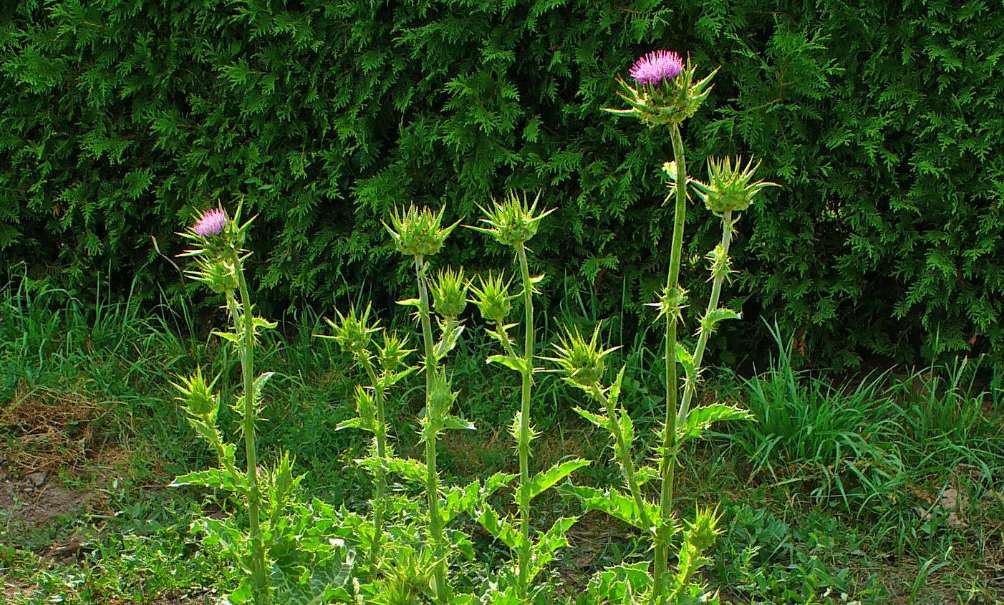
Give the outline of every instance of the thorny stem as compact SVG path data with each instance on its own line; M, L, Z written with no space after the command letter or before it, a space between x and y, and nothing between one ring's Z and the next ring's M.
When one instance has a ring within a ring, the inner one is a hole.
M713 274L712 283L712 289L706 311L705 318L717 309L723 284L727 276L727 271L723 270ZM734 232L734 224L731 211L725 211L722 217L722 237L720 247L722 255L727 260L732 236ZM693 356L695 369L699 372L702 360L711 331L702 323ZM696 381L688 381L684 388L683 396L676 422L685 422L689 411L689 407L696 390Z
M252 551L251 564L252 580L254 587L254 600L256 605L263 605L269 602L269 587L266 573L265 556L259 513L261 497L257 477L257 461L255 441L256 399L254 373L254 349L255 343L253 311L246 279L244 275L242 263L238 253L234 253L233 258L237 277L242 310L239 316L241 320L241 335L240 356L243 384L243 429L247 469L246 473L248 484L248 509Z
M666 529L670 526L673 509L673 488L676 463L676 430L678 389L675 351L677 342L678 314L677 309L668 309L666 315L665 362L666 416L661 452L662 456L660 472L662 482L659 507L660 520L656 529L655 540L653 602L662 605L665 600L665 578L667 570L669 533ZM674 124L671 128L672 147L677 170L676 181L674 221L669 267L666 286L668 294L679 287L679 277L682 252L682 242L685 223L687 178L684 148L679 126Z
M419 295L419 311L424 349L424 368L426 380L426 429L424 435L427 472L426 484L430 521L430 532L436 556L434 572L436 584L436 597L438 602L445 605L450 601L447 577L443 530L443 522L439 508L439 481L436 465L436 456L437 426L441 419L434 417L437 413L432 407L431 392L436 364L433 348L433 342L426 271L426 266L421 256L415 256L415 264Z
M626 482L632 497L639 512L640 519L646 528L651 528L652 524L636 477L630 446L626 441L617 416L617 412L610 398L604 394L598 385L594 384L591 388L592 395L600 403L604 405L608 418L608 428L613 435L616 443L615 452L619 459Z
M363 352L359 357L373 386L376 411L376 431L375 435L376 447L376 455L380 463L375 477L373 510L374 514L374 536L371 554L371 560L375 566L379 559L383 528L383 521L385 509L386 479L386 429L384 403L384 389L376 373L367 352Z
M521 597L525 598L528 592L531 549L529 516L530 512L529 483L530 417L530 405L532 381L534 346L533 304L532 299L533 287L529 273L525 246L521 243L516 246L516 253L519 261L523 290L525 317L524 329L525 333L523 354L525 365L522 375L520 418L518 448L520 472L519 501L520 515L520 527L523 540L518 555L519 592Z

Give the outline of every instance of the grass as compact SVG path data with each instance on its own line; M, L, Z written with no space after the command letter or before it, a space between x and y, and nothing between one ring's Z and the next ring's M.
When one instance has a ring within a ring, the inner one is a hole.
M778 347L767 370L754 376L723 376L715 392L751 410L758 422L731 426L713 440L686 451L679 512L686 517L696 504L720 502L725 525L708 578L728 602L805 605L820 603L1001 603L1004 598L1004 412L999 376L971 359L912 371L892 370L838 383L819 374L798 370L786 340L774 329ZM209 603L235 583L235 569L201 544L192 522L229 506L213 494L167 487L175 474L207 466L210 459L174 405L169 379L198 365L220 377L224 390L239 388L235 360L224 355L182 298L166 299L152 308L131 300L83 300L43 283L21 278L0 292L0 563L5 603ZM346 399L354 376L345 359L311 335L319 330L319 315L308 311L285 320L281 336L266 343L261 364L278 372L266 397L261 439L265 461L282 448L295 453L308 495L361 510L370 492L365 474L351 463L365 447L360 436L333 430L351 411ZM441 460L450 483L513 467L514 457L507 427L518 395L512 376L484 367L484 343L473 329L454 363L462 413L480 425L476 434L450 434ZM575 395L547 376L538 387L544 403L535 413L540 431L533 464L541 468L571 453L597 460L578 480L599 484L617 480L603 435L569 412ZM552 571L571 594L605 564L647 555L619 526L599 515L588 515L572 532L573 544ZM618 354L630 366L624 393L639 421L639 435L650 435L657 422L661 373L644 332ZM390 404L398 450L417 452L415 428L410 422L421 406L419 390L404 388ZM557 495L542 500L539 509L549 518L578 511ZM488 557L470 575L487 577L498 561ZM589 305L580 302L559 313L589 317ZM619 339L623 320L608 323ZM223 424L231 433L237 429L228 416ZM483 535L474 539L491 552Z

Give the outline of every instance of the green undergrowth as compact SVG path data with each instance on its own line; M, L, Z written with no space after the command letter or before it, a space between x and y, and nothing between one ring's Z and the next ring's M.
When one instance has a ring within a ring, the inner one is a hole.
M820 603L1000 603L1004 596L1004 494L1004 403L997 377L973 359L908 371L901 368L841 380L794 367L789 341L777 332L772 365L749 377L708 371L719 397L751 411L757 422L734 425L704 445L685 452L677 513L688 518L699 505L720 502L724 531L706 574L726 602L805 605ZM21 280L5 288L0 296L0 480L0 575L5 579L3 603L210 603L236 584L236 570L201 543L192 522L233 508L221 494L167 487L176 474L209 466L211 455L194 437L176 406L168 378L201 365L226 391L239 388L237 361L220 351L181 298L142 308L130 302L83 301L43 283ZM349 361L333 347L312 337L320 328L316 312L287 317L279 334L264 343L262 363L278 372L265 398L260 437L265 462L284 449L295 455L306 495L361 511L368 504L369 478L353 463L365 450L364 438L334 428L352 414ZM477 432L454 434L444 442L440 460L446 484L512 470L512 441L504 427L519 385L513 377L484 370L486 342L473 333L460 345L454 366L460 411L477 424ZM568 456L598 460L577 478L582 484L607 485L617 474L602 434L570 411L579 398L552 376L543 375L537 387L543 405L534 413L540 432L531 464L542 469ZM571 546L552 571L560 595L572 598L594 571L612 562L648 556L626 527L599 515L587 514L570 535ZM626 344L617 355L630 366L623 385L641 436L651 439L660 403L659 365L642 341ZM480 557L463 572L467 582L484 581L509 556L483 533L471 532ZM420 387L405 384L388 402L390 418L414 418L422 406ZM539 502L540 524L580 510L555 492ZM404 421L391 427L396 448L407 454L420 451L415 426ZM29 474L45 472L42 488L31 486ZM235 436L234 417L223 416L224 430Z

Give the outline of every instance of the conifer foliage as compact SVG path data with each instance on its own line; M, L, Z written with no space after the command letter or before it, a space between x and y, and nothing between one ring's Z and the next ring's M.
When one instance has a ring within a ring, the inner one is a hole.
M611 301L646 301L658 287L655 249L667 246L671 210L661 206L660 179L650 162L672 150L634 122L598 119L599 109L617 103L610 76L647 48L689 48L698 63L722 66L712 100L689 121L684 137L696 158L741 154L765 159L760 174L786 184L752 214L734 257L746 272L735 288L750 297L746 314L776 315L809 349L841 363L856 363L861 353L910 354L936 339L944 349L1004 352L1004 158L1003 12L990 0L777 2L726 0L692 3L526 0L387 3L367 0L165 3L143 1L23 1L0 25L0 253L7 271L23 261L34 274L49 272L72 288L89 286L93 268L111 272L126 285L143 266L138 290L153 294L156 281L174 269L158 259L151 237L163 243L208 201L245 196L246 208L260 216L252 271L278 304L293 298L327 302L359 274L389 276L375 287L406 287L409 279L380 235L379 221L398 200L417 199L447 207L447 220L472 219L492 191L547 189L556 214L535 253L551 275L576 274ZM490 266L473 233L459 233L442 253L451 265ZM692 262L713 238L714 222L694 216Z

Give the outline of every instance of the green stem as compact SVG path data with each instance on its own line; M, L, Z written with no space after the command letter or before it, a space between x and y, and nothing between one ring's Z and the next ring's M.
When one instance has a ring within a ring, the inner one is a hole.
M374 565L378 563L383 530L386 490L386 429L384 405L384 391L367 353L363 352L360 358L373 386L376 411L376 455L380 463L375 479L373 508L374 516L374 536L371 553L371 560Z
M705 317L717 309L723 284L726 277L726 270L713 274L712 289L706 311ZM731 218L731 211L726 211L722 217L722 237L720 247L723 256L727 259L732 236L734 231L733 222ZM711 332L702 323L693 356L696 373L699 373L707 342ZM688 381L685 387L677 421L684 422L688 414L690 405L696 390L696 381Z
M523 541L518 553L519 597L525 598L529 590L529 578L531 551L530 531L529 462L530 438L530 405L534 356L535 336L533 320L533 303L532 298L533 288L529 272L525 246L521 243L516 246L523 286L525 321L524 329L525 333L523 357L526 366L521 375L521 403L518 448L520 472L519 504L520 512L520 527Z
M259 517L261 497L257 477L257 461L255 440L256 402L254 371L254 351L255 343L253 311L248 287L239 255L234 253L234 261L242 307L240 316L242 320L242 334L240 350L243 384L243 429L247 468L246 473L248 484L248 509L252 550L251 567L254 590L254 601L256 605L263 605L269 602L269 587L266 573L265 556L263 540Z
M677 341L678 309L668 309L666 315L665 360L666 415L662 447L662 455L660 473L662 481L659 507L660 511L660 522L656 530L655 540L653 602L661 605L665 600L665 580L667 573L669 538L666 529L670 525L673 509L673 488L676 463L676 428L678 391L675 352ZM684 148L679 126L671 125L672 145L677 172L675 187L676 196L669 268L667 276L667 294L678 288L686 210L686 195L687 177Z
M436 558L434 571L437 602L444 604L449 603L449 588L447 584L443 520L439 508L439 481L436 465L436 457L437 425L441 419L433 417L437 412L432 408L431 391L436 369L436 361L434 355L426 267L421 256L415 256L415 264L420 303L419 310L424 349L424 366L426 381L426 419L427 429L424 436L427 473L426 484L430 521L430 531Z
M631 454L630 445L626 442L617 417L617 411L609 397L604 394L598 385L593 384L592 389L593 397L605 406L609 423L608 428L614 436L616 444L615 452L619 459L626 482L639 513L640 519L647 529L652 527L652 521L648 514L636 476L633 459Z

